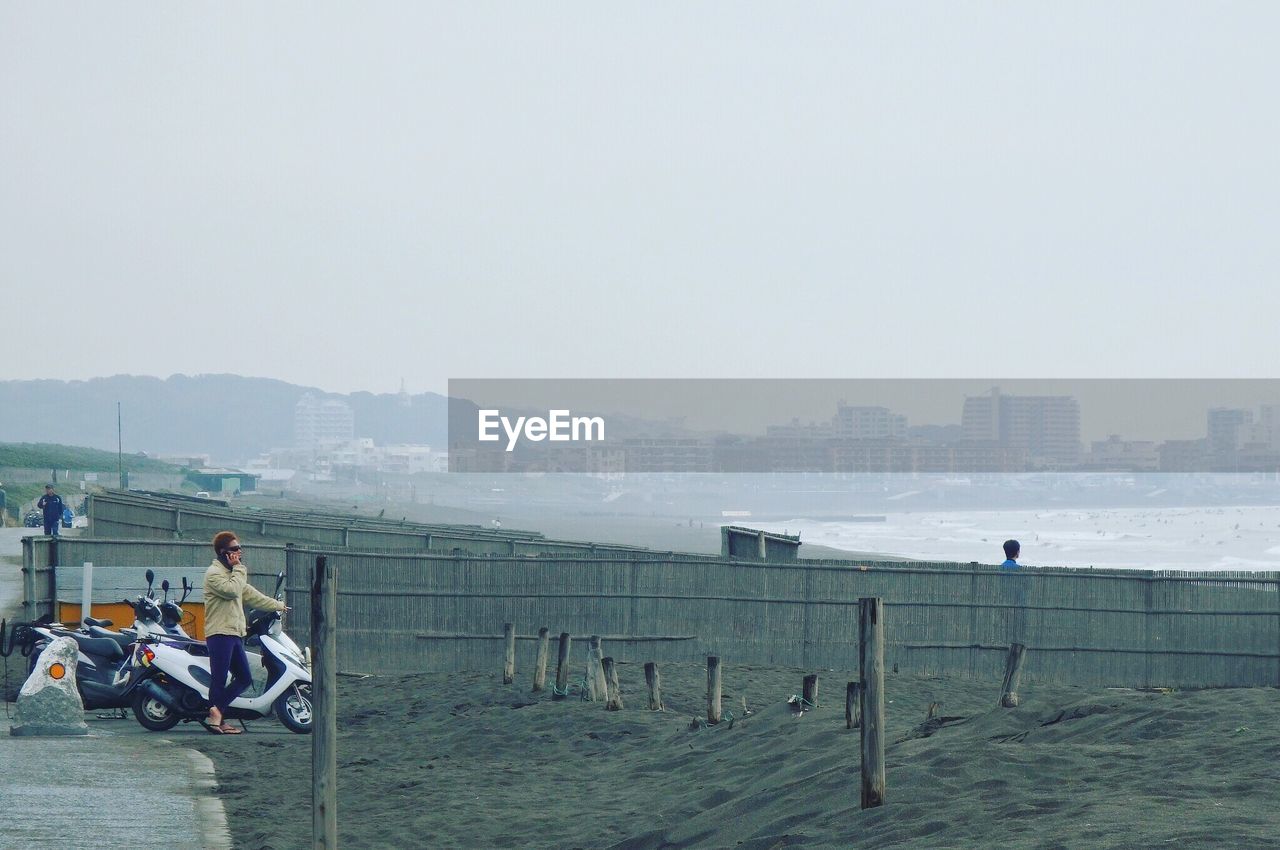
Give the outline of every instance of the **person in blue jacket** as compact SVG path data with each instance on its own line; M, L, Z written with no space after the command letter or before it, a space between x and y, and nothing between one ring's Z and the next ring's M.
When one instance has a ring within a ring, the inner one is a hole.
M41 509L43 514L44 535L57 536L59 532L59 526L63 517L64 503L60 496L55 492L52 484L46 484L44 495L38 500L37 507Z
M1022 567L1016 562L1020 554L1020 544L1018 540L1011 539L1004 542L1003 549L1007 559L1001 565L1001 569L1006 570L1018 570Z
M1022 642L1026 641L1027 623L1027 588L1025 584L1029 577L1017 561L1020 554L1020 543L1016 540L1011 539L1004 542L1003 547L1006 559L1000 566L1001 573L1006 579L1000 582L1005 588L1006 598L1011 606L1006 609L1008 616L1008 637L1011 642Z

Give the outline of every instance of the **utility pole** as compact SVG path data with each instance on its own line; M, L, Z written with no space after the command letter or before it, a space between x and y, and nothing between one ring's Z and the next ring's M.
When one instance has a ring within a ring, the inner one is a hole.
M122 449L121 404L118 400L117 405L117 421L118 443L118 467L119 487L122 491L126 488L122 462Z

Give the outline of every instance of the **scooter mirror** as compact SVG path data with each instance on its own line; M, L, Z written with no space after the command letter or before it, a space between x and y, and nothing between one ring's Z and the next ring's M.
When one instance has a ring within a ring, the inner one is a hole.
M162 589L167 597L168 592L170 588L170 584L168 580L163 580L161 585Z
M153 570L147 569L144 575L147 581L149 587L153 584L155 575Z

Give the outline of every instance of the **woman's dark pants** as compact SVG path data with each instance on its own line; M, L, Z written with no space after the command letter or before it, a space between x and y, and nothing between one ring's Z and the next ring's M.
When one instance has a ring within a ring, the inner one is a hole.
M230 703L244 692L253 682L252 676L242 638L234 635L212 635L207 638L206 643L209 651L211 683L209 691L209 702L225 714ZM228 670L232 675L232 681L226 685Z

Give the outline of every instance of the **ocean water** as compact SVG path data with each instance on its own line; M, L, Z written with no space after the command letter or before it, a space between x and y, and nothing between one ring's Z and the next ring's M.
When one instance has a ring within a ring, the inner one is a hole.
M1025 565L1143 569L1280 571L1280 506L1133 509L928 512L887 513L885 522L831 522L799 518L769 525L769 529L801 534L802 542L852 551L885 553L909 558L997 564L1004 560L1001 544L1008 538L1018 539L1023 547L1020 562Z

